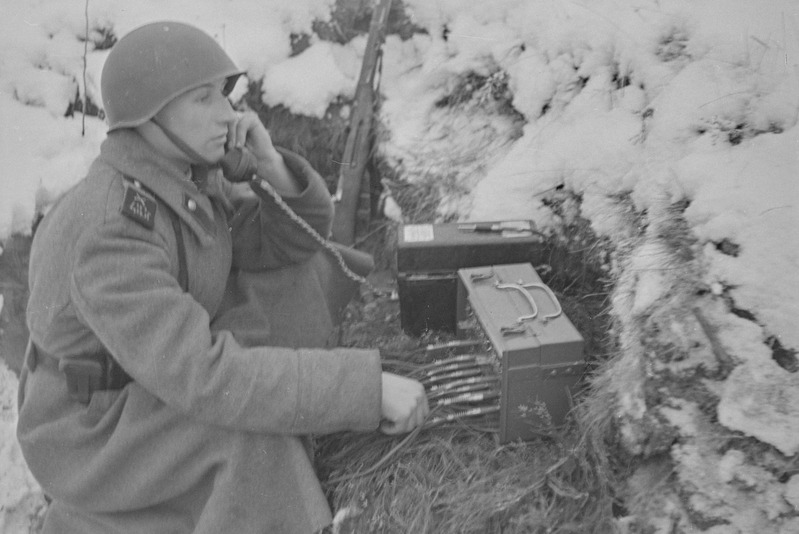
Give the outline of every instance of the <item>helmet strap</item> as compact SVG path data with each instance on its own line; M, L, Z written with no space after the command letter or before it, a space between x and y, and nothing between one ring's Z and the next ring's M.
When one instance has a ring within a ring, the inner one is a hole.
M213 166L215 163L210 162L207 160L191 147L170 129L166 127L163 123L154 116L151 120L158 128L160 128L167 138L179 149L186 155L198 164L202 164L208 166Z

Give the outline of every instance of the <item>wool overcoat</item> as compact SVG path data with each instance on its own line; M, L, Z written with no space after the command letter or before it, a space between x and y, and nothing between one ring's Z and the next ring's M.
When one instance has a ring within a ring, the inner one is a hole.
M301 436L345 430L372 431L379 425L381 392L379 354L376 350L303 348L302 328L280 339L282 347L258 344L274 338L267 329L258 334L251 320L246 335L236 335L237 319L247 316L235 294L248 291L232 273L274 273L281 286L325 285L319 278L320 243L297 225L256 183L244 195L212 169L194 169L194 183L152 149L133 129L110 132L87 176L63 196L41 222L34 237L30 260L30 297L27 316L32 345L57 358L106 350L134 380L120 390L94 391L87 406L69 396L64 375L51 365L24 367L20 383L18 437L28 465L52 501L44 524L46 533L311 533L331 522L330 512ZM332 218L332 202L323 181L300 156L281 150L288 167L304 188L301 193L284 201L323 236L328 234ZM315 323L326 303L306 287L292 302L293 316L282 318L283 324L303 324L317 337L307 344L321 345L327 326ZM187 292L179 284L178 237L170 213L177 216L186 252Z

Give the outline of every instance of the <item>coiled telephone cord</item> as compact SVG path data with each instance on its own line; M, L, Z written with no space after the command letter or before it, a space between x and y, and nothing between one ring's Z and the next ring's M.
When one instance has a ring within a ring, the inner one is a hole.
M330 241L319 234L306 220L301 217L285 202L277 191L265 179L259 179L259 186L271 196L275 202L285 214L303 229L329 253L333 256L345 276L355 282L364 285L370 290L375 293L380 292L364 277L359 275L351 270L347 265L341 254Z

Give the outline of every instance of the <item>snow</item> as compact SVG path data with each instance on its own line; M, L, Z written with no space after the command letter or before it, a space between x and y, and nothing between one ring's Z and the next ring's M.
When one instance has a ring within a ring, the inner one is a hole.
M793 475L786 484L786 500L795 508L793 509L799 510L799 476Z
M787 373L772 361L766 361L758 364L749 363L736 367L726 382L718 410L719 419L721 423L729 428L743 432L775 446L786 456L792 456L799 451L799 377L791 373Z
M774 363L764 340L775 337L787 350L799 350L799 127L799 4L791 0L570 0L499 0L487 7L477 0L405 0L414 22L430 32L404 41L389 35L384 49L381 154L410 181L446 178L459 191L443 201L438 213L468 219L532 219L546 230L558 221L542 201L557 186L581 195L580 209L596 233L619 244L630 235L629 218L618 199L627 198L638 212L662 216L674 202L686 201L685 219L691 238L698 241L703 285L756 318L752 322L721 311L712 315L720 342L738 365L720 390L719 419L723 425L771 444L787 456L799 452L798 379ZM29 234L33 219L83 176L106 132L102 120L65 113L77 94L84 95L84 6L55 0L24 2L5 1L0 26L0 162L0 243L14 233ZM150 20L169 19L191 22L215 36L253 81L263 78L264 102L285 105L294 112L321 118L332 101L353 96L365 44L363 35L342 46L312 38L310 48L292 57L291 34L312 33L313 20L329 20L332 0L144 1L94 0L88 4L90 40L86 57L85 94L99 105L99 76L107 51L94 49L108 27L118 36ZM631 298L616 298L616 310L638 316L661 304L673 283L656 266L667 260L668 250L650 234L624 267L631 270ZM5 404L0 426L0 480L17 491L37 492L13 443L14 418ZM458 88L468 72L507 87L516 117L494 106L490 94L479 94L479 106L466 103L446 109L435 104ZM685 460L678 475L687 480L698 479L688 466L704 469L701 449L688 444L673 455ZM731 473L742 459L730 454L720 459L711 479L742 481ZM1 487L0 528L21 499ZM770 491L762 490L770 516L783 512ZM5 400L16 385L5 370L0 388ZM787 500L795 506L799 500L796 480L791 479ZM644 410L639 400L626 398L630 413ZM715 514L724 505L703 502Z
M266 68L263 87L263 101L271 106L282 104L294 113L323 118L329 103L342 96L352 98L360 71L361 60L353 45L345 46L325 41L317 41L301 54ZM362 57L365 40L361 39L362 43L358 48Z
M29 532L29 527L43 508L44 501L38 484L26 467L13 433L17 421L16 408L17 384L15 374L0 360L0 458L2 462L0 469L0 532L11 534Z

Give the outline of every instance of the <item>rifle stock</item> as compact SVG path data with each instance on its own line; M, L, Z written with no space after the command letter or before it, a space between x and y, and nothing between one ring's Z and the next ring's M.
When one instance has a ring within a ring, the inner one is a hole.
M367 199L367 211L369 204L369 185L366 170L372 147L372 128L374 116L378 80L377 73L379 68L391 0L380 0L373 12L363 61L355 96L354 107L335 196L336 202L336 209L333 222L332 235L333 240L346 245L351 245L355 242L356 225L359 209L359 199L365 195Z

